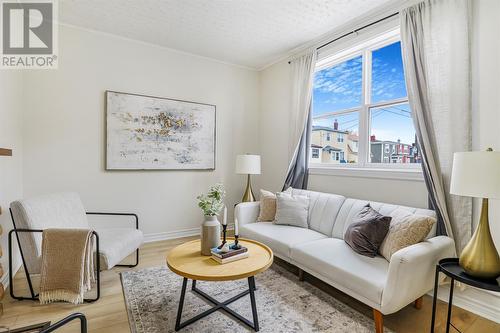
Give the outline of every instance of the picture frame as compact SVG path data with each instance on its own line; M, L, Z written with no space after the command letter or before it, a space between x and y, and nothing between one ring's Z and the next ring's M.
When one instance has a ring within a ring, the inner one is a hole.
M121 92L106 90L106 170L216 170L216 105L169 98Z

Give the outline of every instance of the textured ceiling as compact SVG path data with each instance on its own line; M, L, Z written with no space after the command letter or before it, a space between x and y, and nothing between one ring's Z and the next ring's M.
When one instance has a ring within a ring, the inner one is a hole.
M286 55L289 51L322 35L371 10L390 2L390 0L141 0L60 0L60 20L64 23L135 39L195 54L253 68L260 68Z

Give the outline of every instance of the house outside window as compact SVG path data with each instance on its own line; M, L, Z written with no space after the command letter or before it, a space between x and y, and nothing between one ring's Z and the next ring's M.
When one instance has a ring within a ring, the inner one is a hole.
M397 27L378 35L372 39L364 41L322 58L317 62L313 88L312 129L311 144L322 145L325 141L338 151L329 153L335 161L343 161L342 165L331 165L332 167L385 168L414 168L420 171L420 158L418 150L410 147L416 147L415 132L407 95L402 61L399 28ZM323 128L324 138L319 134ZM326 166L321 163L316 166ZM410 156L410 149L414 156ZM316 167L312 162L311 167ZM401 148L397 148L398 143Z

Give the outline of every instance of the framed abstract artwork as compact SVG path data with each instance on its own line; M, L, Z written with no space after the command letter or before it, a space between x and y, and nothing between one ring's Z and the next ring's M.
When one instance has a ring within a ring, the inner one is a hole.
M207 104L178 100L111 91L106 91L106 118L107 122L106 165L106 170L215 170L216 124L216 106Z

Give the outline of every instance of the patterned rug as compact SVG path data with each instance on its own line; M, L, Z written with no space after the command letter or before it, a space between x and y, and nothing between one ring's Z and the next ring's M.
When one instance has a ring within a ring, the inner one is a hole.
M274 264L271 268L255 277L257 289L256 298L260 328L260 332L304 333L309 332L374 332L374 321L363 315L306 282L299 282L297 276ZM122 285L132 333L157 333L174 332L175 323L182 282L182 278L165 267L157 267L134 271L121 272ZM195 333L206 332L251 332L252 330L220 311L218 311L180 330L183 332L191 332ZM213 282L197 281L197 287L220 301L227 299L248 288L247 279L227 282ZM190 291L191 281L189 283L185 298L182 322L211 307L206 301ZM249 295L245 296L228 306L250 320L252 319Z

